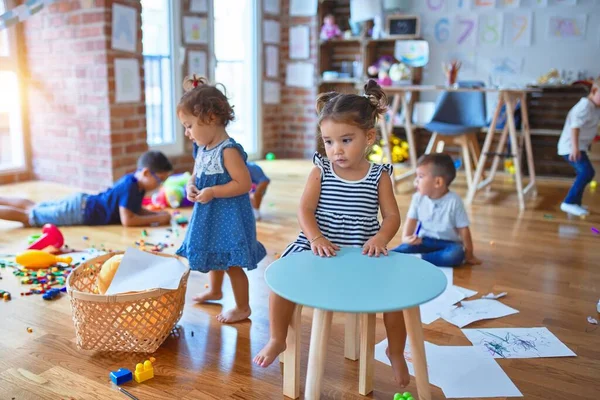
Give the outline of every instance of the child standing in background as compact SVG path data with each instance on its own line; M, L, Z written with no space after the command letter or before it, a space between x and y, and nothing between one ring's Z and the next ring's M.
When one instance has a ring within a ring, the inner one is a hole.
M589 215L589 211L582 206L582 199L585 188L593 179L595 172L587 153L595 137L598 133L598 126L600 122L600 78L596 78L588 96L581 99L569 112L558 143L558 153L573 166L576 172L576 179L560 207L561 211L577 216Z
M298 217L302 230L296 241L290 244L281 256L284 257L293 252L308 251L323 257L333 257L341 246L362 247L364 254L370 256L388 255L387 246L396 233L400 225L400 217L390 177L393 172L392 166L372 164L366 160L366 155L376 138L375 123L387 109L387 99L382 89L373 79L365 85L365 95L343 94L333 92L322 94L317 98L318 126L326 151L327 159L316 153L313 159L315 166L312 170L300 201ZM269 366L286 347L286 337L295 304L271 292L269 306L270 340L254 359L254 363L263 367ZM402 387L408 385L410 378L404 356L406 332L402 311L384 313L384 320L389 346L386 352L391 362L396 380ZM381 226L378 219L378 213L381 208L382 218Z
M266 255L265 248L257 241L255 220L253 215L248 193L251 186L250 175L245 163L247 157L242 147L226 134L226 126L234 117L233 109L224 94L214 86L208 84L205 78L192 76L185 79L183 84L185 92L177 107L178 117L185 129L185 135L198 145L193 174L186 186L187 199L195 203L185 239L177 254L187 258L191 269L209 274L210 284L209 290L193 299L199 303L221 299L224 274L228 273L237 307L217 315L217 319L224 323L232 323L247 319L250 315L248 279L243 269L253 270Z
M440 153L433 153L421 157L418 162L415 181L417 191L412 198L403 231L403 244L392 250L401 253L420 254L421 258L437 266L455 267L465 263L478 264L482 262L474 256L472 239L469 227L469 221L461 197L449 190L449 186L456 176L456 170L453 160L448 154Z

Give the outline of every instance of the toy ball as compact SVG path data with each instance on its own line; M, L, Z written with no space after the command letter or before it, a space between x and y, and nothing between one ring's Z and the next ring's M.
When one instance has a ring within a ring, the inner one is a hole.
M454 165L456 169L460 169L462 165L462 160L460 159L458 159L454 161Z
M276 159L276 158L275 154L271 152L267 153L265 157L267 159L265 160L272 161Z
M396 400L415 400L410 392L405 392L403 393L397 393L395 394L393 399Z
M598 185L597 181L594 180L590 182L590 188L592 189L596 189L597 185Z

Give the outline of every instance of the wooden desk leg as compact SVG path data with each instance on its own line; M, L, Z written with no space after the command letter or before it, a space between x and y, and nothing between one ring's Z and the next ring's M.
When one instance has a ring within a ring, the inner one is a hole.
M496 154L494 157L490 172L489 179L493 181L498 168L499 162L502 157L497 154L504 152L506 141L508 134L508 124L505 124L499 141L496 150ZM488 186L488 190L489 188L492 186Z
M344 350L344 354L345 358L349 359L354 361L359 359L359 345L360 325L359 314L353 313L347 313L345 316L345 329Z
M403 310L408 335L410 342L418 394L418 398L421 400L431 400L431 394L428 375L422 327L420 313L420 309L419 306Z
M529 124L527 103L526 102L526 93L522 93L521 96L522 125L522 129L524 137L526 150L526 154L528 166L529 174L529 181L528 186L531 187L534 192L536 192L536 181L535 168L533 156L532 151L531 138Z
M411 171L415 172L417 165L417 152L412 123L413 111L413 92L408 92L410 93L410 97L409 101L407 101L403 91L401 100L404 111L405 117L405 128L409 150L409 155L411 167Z
M373 391L374 359L375 338L376 318L376 314L361 314L360 354L359 369L359 394L365 396Z
M472 203L482 177L488 153L491 147L495 131L495 127L497 123L503 103L503 99L502 92L500 92L498 103L485 139L483 148L481 152L481 157L479 158L472 186L469 188L466 200L466 204L469 205Z
M307 372L305 392L305 398L308 400L319 400L322 388L323 374L325 365L328 339L330 334L333 312L319 309L314 309L309 352Z
M519 149L517 138L516 128L513 114L516 104L513 94L505 91L503 94L505 98L506 106L506 111L508 128L511 141L511 151L513 156L513 160L515 172L515 180L519 206L520 210L524 210L525 207L522 180L522 176Z
M283 360L284 364L283 369L283 395L296 400L300 395L300 367L301 321L302 305L296 305L288 331L286 342L287 346L286 350L283 354Z

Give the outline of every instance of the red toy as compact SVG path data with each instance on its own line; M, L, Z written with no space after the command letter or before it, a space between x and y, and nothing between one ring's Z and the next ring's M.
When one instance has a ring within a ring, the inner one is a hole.
M55 225L51 224L45 224L42 230L42 234L38 240L37 240L28 247L29 250L42 250L50 246L59 249L63 246L64 242L63 236L59 229Z

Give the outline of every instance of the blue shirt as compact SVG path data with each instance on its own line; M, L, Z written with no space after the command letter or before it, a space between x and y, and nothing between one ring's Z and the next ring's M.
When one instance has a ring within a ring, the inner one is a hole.
M138 187L138 181L133 174L127 174L117 181L114 186L99 194L87 196L84 221L84 225L102 225L117 224L121 223L119 211L119 207L123 207L134 213L139 214L141 210L142 203L145 192Z

